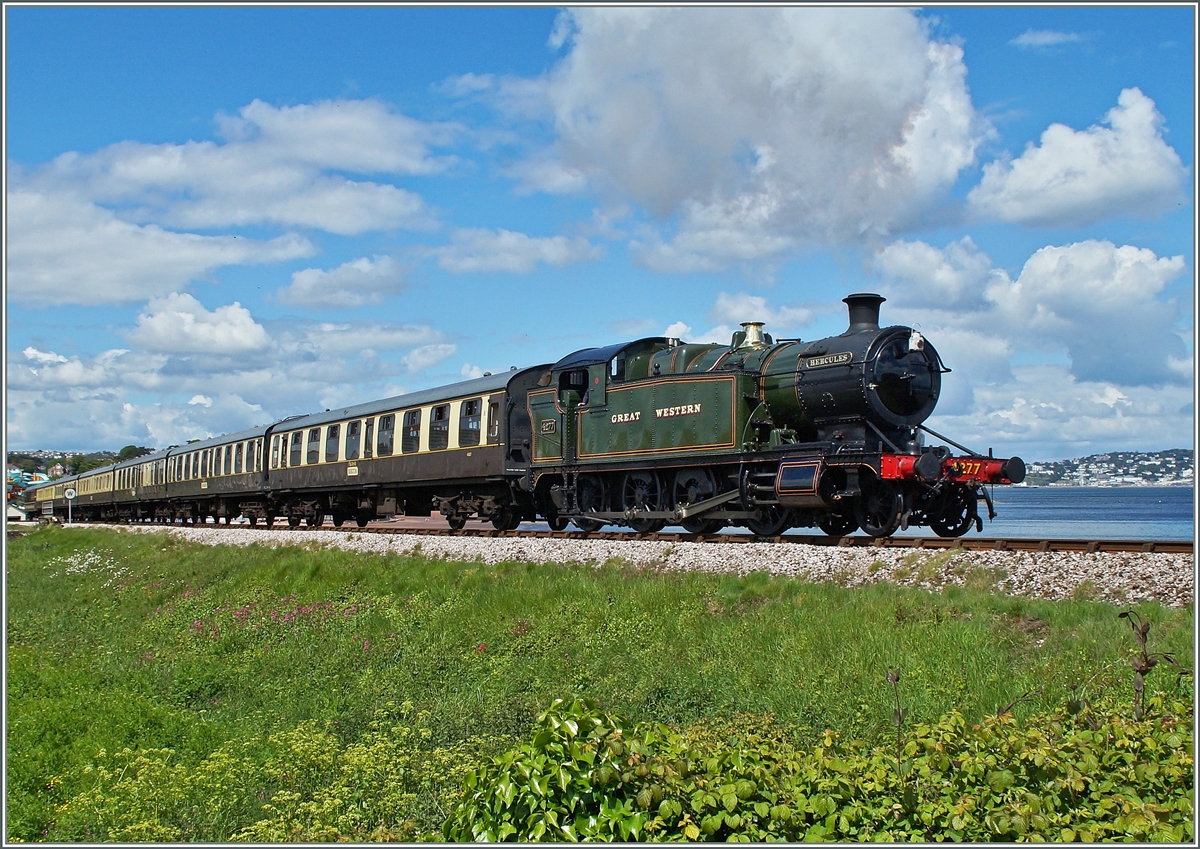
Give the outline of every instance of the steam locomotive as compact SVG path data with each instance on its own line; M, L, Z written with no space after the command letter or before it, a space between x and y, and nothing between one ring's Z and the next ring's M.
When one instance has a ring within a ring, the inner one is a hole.
M254 523L285 518L291 526L367 521L388 515L443 515L452 529L476 515L502 530L541 519L558 531L570 524L587 533L615 524L646 534L672 524L697 535L739 525L760 536L774 536L791 527L816 527L836 537L860 530L877 538L917 525L951 538L982 527L980 501L995 516L988 485L1019 483L1025 476L1022 460L979 455L923 426L939 397L944 366L934 347L914 328L878 325L882 296L857 293L846 298L850 325L843 334L813 341L773 340L760 322L745 322L728 345L686 343L662 336L578 351L551 363L271 424L170 449L40 486L32 494L43 515L106 521L229 521L238 515ZM964 452L924 444L927 434Z

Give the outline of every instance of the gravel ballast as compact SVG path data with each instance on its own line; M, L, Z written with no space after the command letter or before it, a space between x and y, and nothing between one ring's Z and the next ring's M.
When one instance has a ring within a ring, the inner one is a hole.
M211 545L312 545L383 555L417 554L429 558L494 564L509 561L601 564L617 558L638 567L674 571L724 572L744 575L755 570L850 587L882 581L934 590L952 584L989 588L1012 595L1050 599L1085 597L1120 604L1150 600L1176 608L1193 604L1195 574L1192 554L1114 553L883 549L765 543L722 544L636 540L590 540L501 537L454 537L418 534L391 535L349 532L153 526L122 527L130 532L169 533L184 540Z

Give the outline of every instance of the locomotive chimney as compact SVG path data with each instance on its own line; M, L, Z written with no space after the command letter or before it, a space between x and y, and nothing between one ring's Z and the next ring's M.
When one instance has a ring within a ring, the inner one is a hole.
M844 298L843 302L848 305L849 317L849 327L846 334L879 329L879 318L880 306L886 299L878 294L868 293L857 293Z

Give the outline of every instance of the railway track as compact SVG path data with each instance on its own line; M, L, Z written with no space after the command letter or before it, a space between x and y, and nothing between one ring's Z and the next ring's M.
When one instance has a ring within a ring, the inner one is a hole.
M723 545L763 543L835 547L866 547L939 550L959 548L964 550L1111 553L1128 552L1194 554L1194 541L1098 540L966 537L952 538L930 537L896 537L874 538L866 536L829 537L823 534L790 534L771 537L757 537L750 534L728 533L705 535L670 533L637 534L626 531L602 531L594 532L539 530L533 529L502 531L483 525L455 530L427 521L413 520L409 523L400 522L336 528L328 524L316 528L302 527L293 528L278 522L270 528L264 525L234 524L176 525L180 527L199 527L234 530L281 531L318 530L325 533L475 537L583 540L631 540L661 542L693 542Z

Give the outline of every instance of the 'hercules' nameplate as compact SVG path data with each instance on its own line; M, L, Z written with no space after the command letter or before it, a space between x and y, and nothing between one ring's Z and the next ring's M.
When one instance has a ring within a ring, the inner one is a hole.
M804 367L809 369L850 363L853 359L853 352L843 352L840 353L808 358L804 360Z

